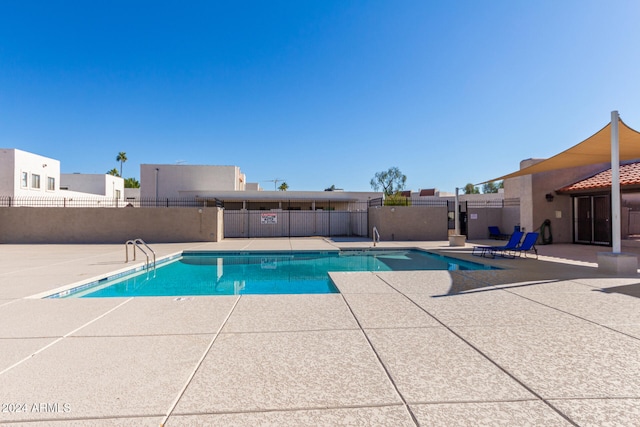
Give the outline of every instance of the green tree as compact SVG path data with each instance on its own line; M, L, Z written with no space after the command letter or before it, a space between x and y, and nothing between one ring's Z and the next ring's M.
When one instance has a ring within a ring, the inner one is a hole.
M284 182L278 187L279 191L287 191L289 187L287 183L285 182Z
M140 184L139 181L134 178L126 178L124 181L124 187L127 188L140 188Z
M397 192L393 194L385 197L384 204L386 206L411 206L411 199L407 197L401 196L400 192Z
M466 186L462 189L464 193L465 194L479 194L480 192L478 188L471 183L469 183L465 185Z
M406 175L402 174L398 167L390 167L387 171L377 172L371 180L370 184L374 191L382 190L385 196L390 196L404 189L406 181Z
M107 174L119 177L120 175L117 169L115 168L112 169L105 173Z
M122 176L122 164L128 160L125 152L119 152L116 158L116 161L120 162L120 172L119 176Z
M489 182L484 184L482 189L484 194L494 193L498 193L499 188L504 188L503 186L503 182L501 182L497 184L494 182Z

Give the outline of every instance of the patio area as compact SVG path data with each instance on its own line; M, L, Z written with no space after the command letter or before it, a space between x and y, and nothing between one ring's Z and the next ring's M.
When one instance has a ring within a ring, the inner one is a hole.
M330 274L340 293L319 295L264 295L42 300L33 296L125 268L124 245L0 245L0 405L0 425L183 426L325 425L374 426L536 425L553 426L636 425L640 416L640 277L606 277L596 271L596 253L610 248L564 244L539 246L540 259L485 259L471 256L472 245L449 247L447 242L380 242L379 247L423 249L504 268L500 270L425 271ZM226 239L217 243L151 244L160 257L184 250L327 250L371 247L370 241L340 241L320 238L278 239ZM640 254L640 248L629 246L622 250Z

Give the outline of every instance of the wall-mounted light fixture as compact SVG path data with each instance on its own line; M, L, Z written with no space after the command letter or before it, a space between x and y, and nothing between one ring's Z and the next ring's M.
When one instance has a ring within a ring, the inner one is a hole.
M545 196L545 197L547 201L548 202L552 202L554 199L554 195L550 193L547 193Z

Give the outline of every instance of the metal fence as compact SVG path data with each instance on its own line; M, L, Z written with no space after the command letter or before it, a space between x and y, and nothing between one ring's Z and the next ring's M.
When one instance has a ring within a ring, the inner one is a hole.
M407 198L395 198L392 200L385 201L381 198L370 200L368 205L369 207L384 206L410 206L421 207L425 206L432 207L438 207L445 206L454 202L453 199L447 198ZM460 201L460 204L470 208L493 208L516 207L520 206L520 200L517 198L511 198L509 199L479 200L466 200Z
M5 196L0 196L0 207L24 206L35 207L124 207L128 206L139 207L224 207L224 203L217 199L175 198L152 198L118 199L103 197L71 197L21 196L17 197ZM315 203L316 209L332 211L336 210L357 211L366 211L368 207L392 205L384 202L383 198L379 198L364 202L323 201ZM514 199L494 200L470 200L463 202L470 208L480 208L487 207L492 208L517 207L521 204L518 198ZM447 203L452 201L444 198L438 199L406 198L406 200L396 200L393 205L398 206L447 206ZM282 202L275 202L274 206L286 210L294 210L290 207L295 205L297 210L311 209L309 202L291 200ZM259 205L261 202L249 202L249 205ZM254 209L250 206L250 210Z
M417 206L440 207L447 205L447 199L443 198L418 198L400 197L384 200L381 198L373 199L369 201L369 207L386 206Z
M48 197L44 196L40 197L26 196L15 197L5 196L0 196L0 207L71 207L94 208L110 208L133 207L153 208L176 207L221 207L222 203L218 200L203 200L191 198L167 198L157 199L153 198L131 199L119 199L104 197Z
M516 207L520 206L520 198L510 198L508 199L486 200L470 200L466 201L468 208L493 208Z
M4 196L0 198L0 207L93 207L125 207L126 201L119 199L100 197L90 198L92 197L48 197L44 196L40 197L34 197L30 196L24 197L12 197Z
M331 201L313 202L291 201L278 202L278 208L264 209L224 209L224 237L294 237L317 236L335 237L341 236L364 237L368 236L368 202Z
M368 233L368 216L367 211L263 211L238 210L224 210L224 237L295 237L318 236L330 237L345 236L366 237Z

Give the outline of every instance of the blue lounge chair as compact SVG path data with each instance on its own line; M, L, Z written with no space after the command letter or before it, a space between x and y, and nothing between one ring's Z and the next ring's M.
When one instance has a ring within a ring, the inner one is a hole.
M492 239L501 240L505 240L509 239L510 236L501 232L498 226L488 226L489 234L489 238Z
M514 258L516 254L521 257L524 253L525 259L527 256L527 252L534 252L537 260L538 258L537 250L535 244L538 238L539 233L535 232L530 232L526 234L526 235L522 243L512 250L509 250L512 254Z
M472 255L481 256L485 256L489 255L493 258L498 254L503 253L507 253L507 251L513 251L517 249L524 233L520 231L517 231L512 234L507 244L503 246L478 246L474 247L472 251Z

